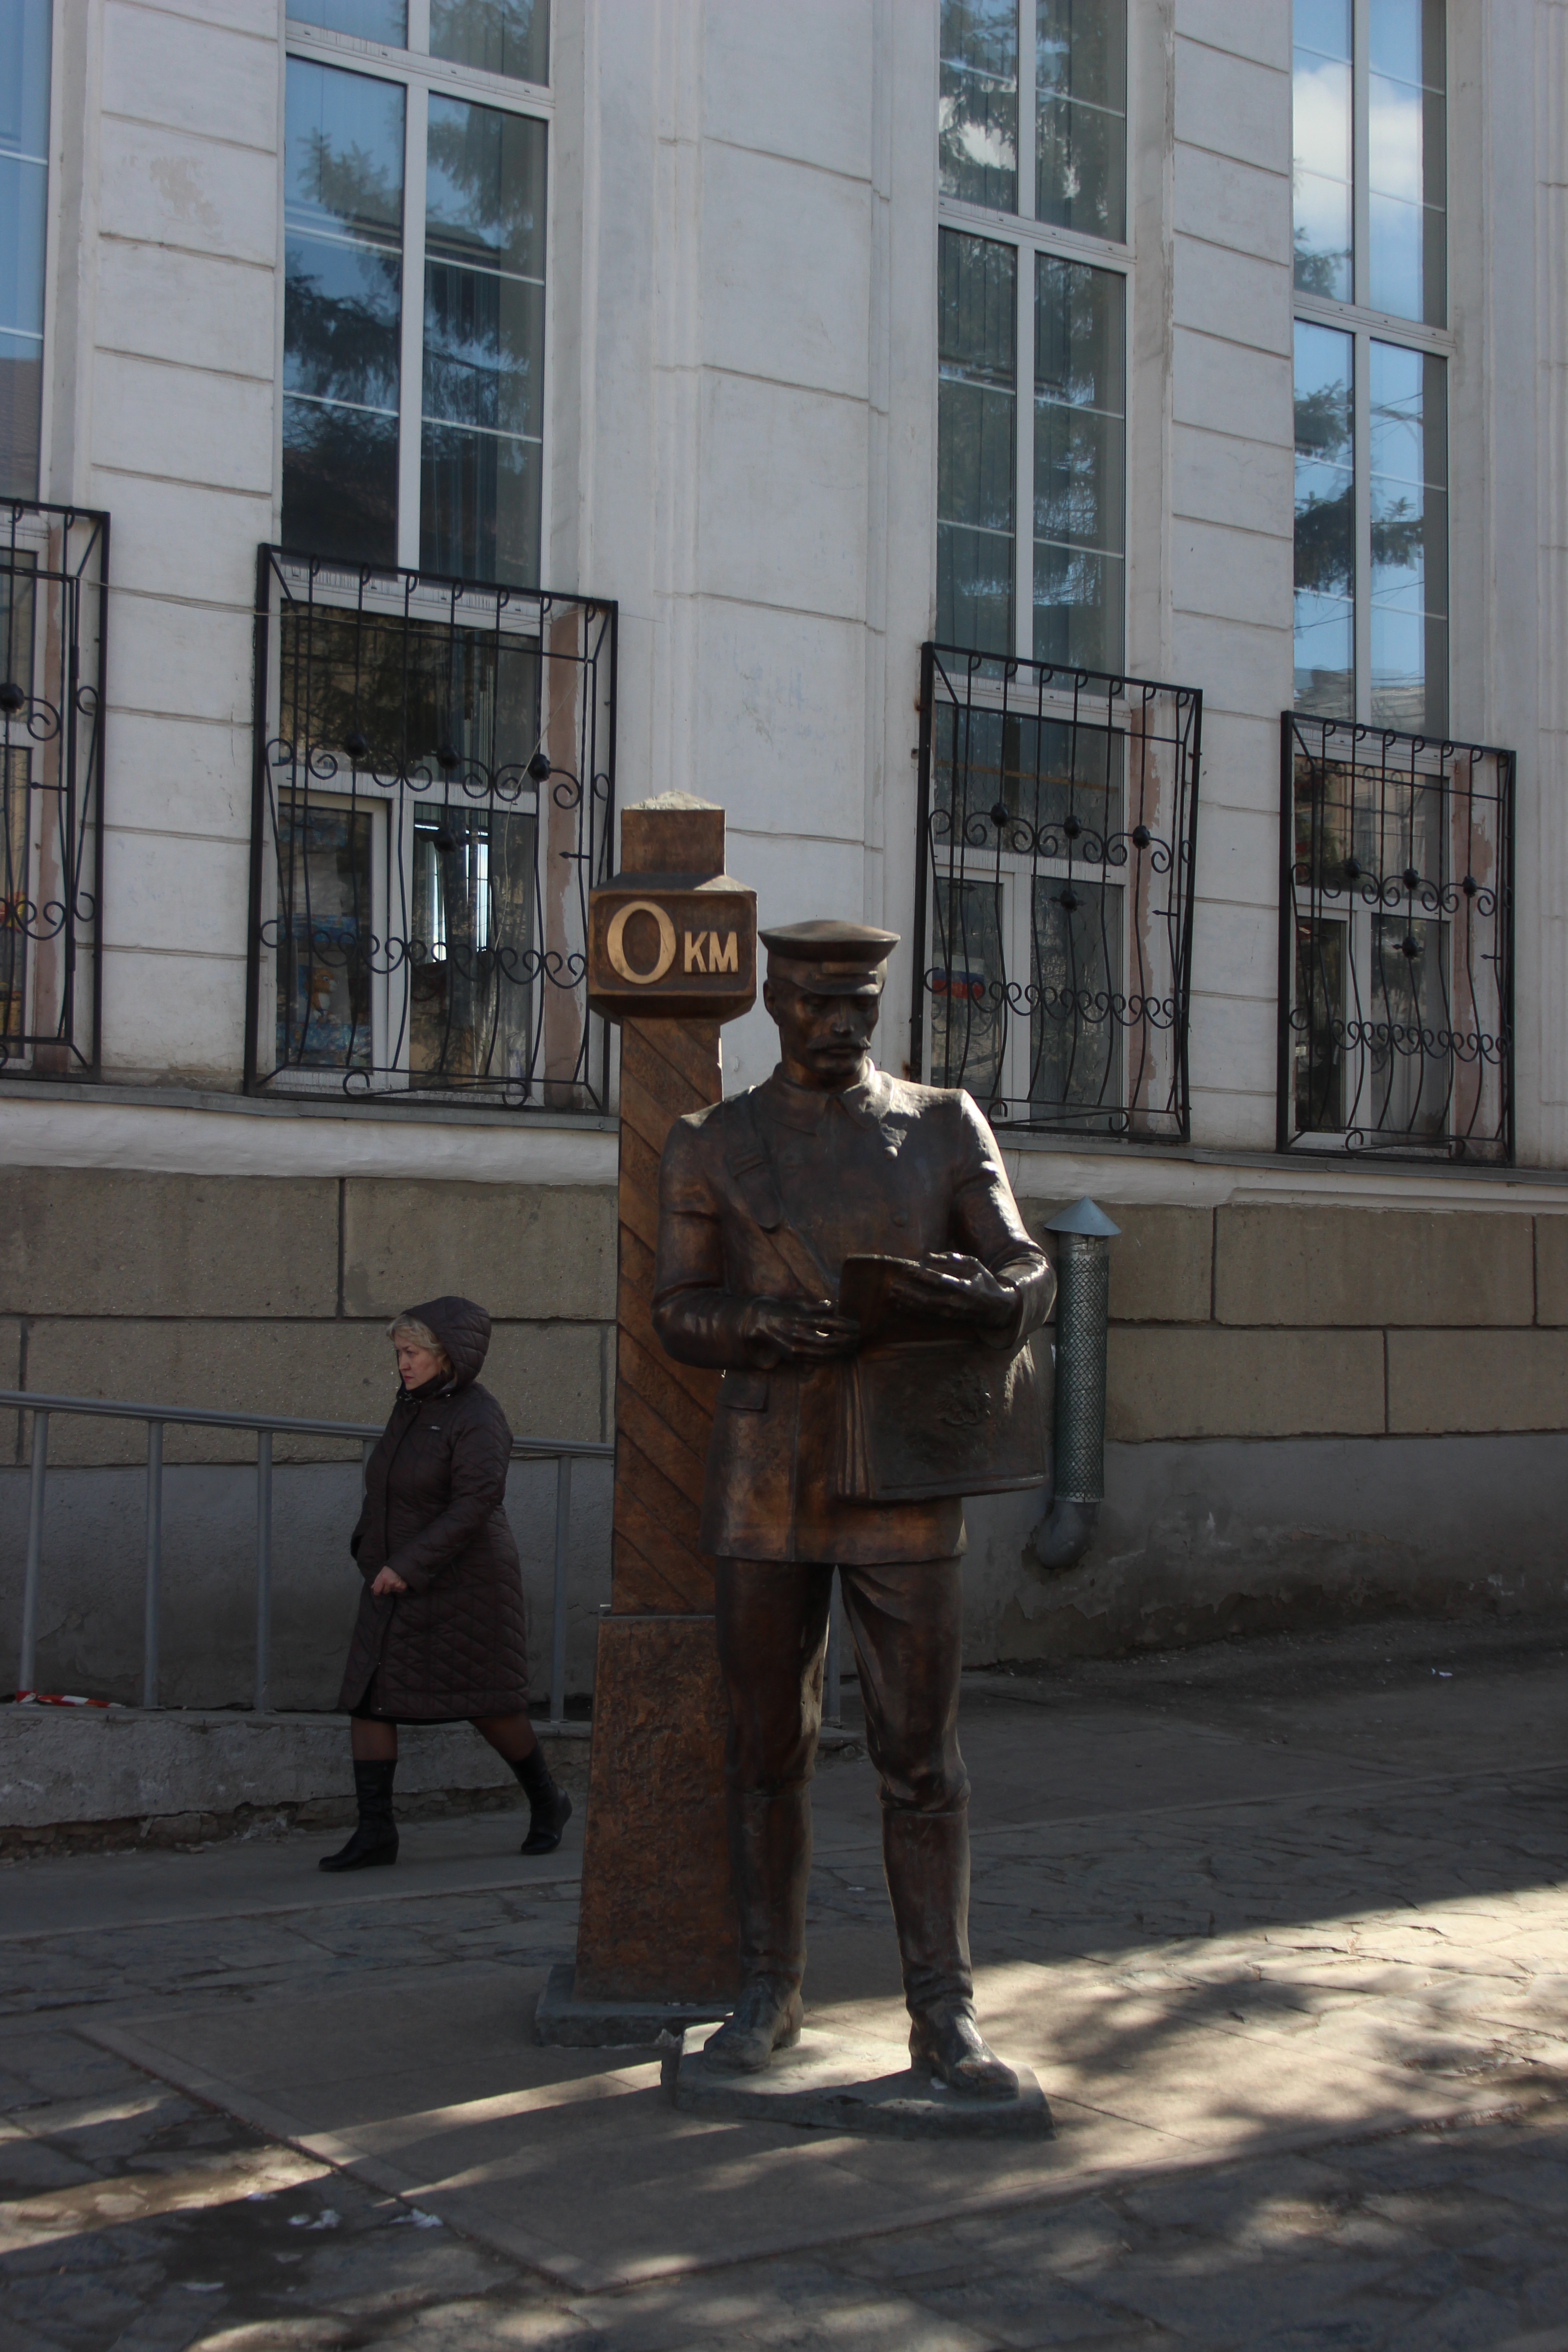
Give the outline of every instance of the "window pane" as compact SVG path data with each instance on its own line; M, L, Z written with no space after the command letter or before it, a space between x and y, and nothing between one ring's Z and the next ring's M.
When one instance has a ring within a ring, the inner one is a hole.
M456 750L461 766L511 772L513 787L540 738L540 661L535 640L479 629L468 631L317 606L285 612L280 646L280 731L286 739L331 748L346 771L350 734L365 736L360 766L387 783L403 772L438 768L441 751Z
M30 865L31 748L23 721L7 722L0 735L0 1038L20 1039L26 1028L26 985L29 957L28 908L35 885ZM37 556L7 549L0 558L0 682L16 684L31 694L35 682L35 644L37 612Z
M1368 291L1373 308L1439 326L1446 321L1446 167L1445 29L1442 0L1370 0Z
M286 143L286 278L283 450L283 535L287 544L345 559L391 563L395 558L405 92L396 85L292 58L288 63Z
M1348 60L1352 54L1352 0L1293 0L1293 38L1295 45L1326 57Z
M277 925L277 1057L279 1067L369 1067L372 1061L370 996L372 816L368 811L353 812L284 793L277 810L277 848L279 897Z
M0 15L0 153L22 154L41 162L47 157L49 104L51 17L49 0L8 0Z
M931 1082L940 1086L963 1086L984 1108L1001 1094L1006 1031L1006 989L1001 932L1002 886L938 877L936 885Z
M296 551L391 567L396 561L397 419L285 394L282 425L283 488L282 536L284 543Z
M1348 333L1298 322L1295 329L1295 707L1331 716L1354 716L1354 551L1352 396L1353 342Z
M1126 0L1037 0L1037 215L1039 219L1084 232L1121 239L1126 235Z
M11 0L0 12L0 495L34 498L38 492L50 58L50 0Z
M422 808L415 814L410 942L409 1066L424 1081L527 1080L530 1073L536 820L531 813L447 806Z
M1369 61L1372 71L1422 84L1440 93L1446 89L1446 11L1444 0L1369 0Z
M1032 1063L1028 1095L1031 1109L1065 1106L1117 1114L1121 1107L1122 1034L1120 1013L1126 1009L1122 981L1122 890L1118 887L1087 880L1077 873L1067 878L1037 877L1033 888L1031 939Z
M284 390L395 416L399 377L399 296L401 264L398 253L361 240L318 238L289 230L287 240Z
M1373 341L1370 348L1370 484L1372 545L1372 717L1374 723L1440 734L1447 727L1447 541L1446 370L1443 360Z
M422 433L421 499L421 562L426 571L522 586L539 584L541 515L539 444L516 437L426 423Z
M430 17L430 55L483 70L542 84L548 80L548 0L432 0Z
M406 46L406 0L287 0L286 16L289 20L396 47Z
M942 642L1005 655L1013 651L1014 503L1016 352L1016 253L1012 247L944 229L940 237L939 326L938 635Z
M426 208L427 253L460 265L497 269L542 284L544 272L546 127L542 121L433 95L429 101Z
M30 896L28 823L30 807L27 751L0 746L0 1039L14 1046L26 1033L28 946L26 908Z
M1124 826L1126 733L1080 719L1077 723L980 709L965 710L961 727L951 705L938 705L942 726L933 743L933 803L942 820L942 837L963 842L968 848L994 843L995 811L1004 808L1011 823L1003 838L1012 852L1066 858L1070 838L1078 858L1096 863Z
M538 582L542 464L546 131L542 122L434 96L429 100L422 459L421 562L428 569L528 585Z
M1018 0L942 0L941 15L940 156L942 194L954 198L1014 214L1017 212Z
M1036 268L1034 552L1034 656L1040 660L1115 670L1122 661L1125 449L1125 287L1118 274L1038 255Z
M290 225L327 236L360 236L394 249L401 243L404 148L404 93L400 85L292 58L288 64L286 119L286 215Z
M1341 1132L1344 1127L1344 1059L1345 925L1338 920L1309 920L1297 923L1295 1003L1292 1017L1295 1122L1298 1132Z
M1369 1088L1372 1121L1381 1132L1431 1138L1446 1132L1452 1076L1447 971L1449 925L1441 921L1401 915L1374 917L1372 925L1372 985Z
M1295 282L1300 289L1347 301L1352 298L1352 113L1351 10L1348 0L1296 0L1294 17L1293 89L1293 163Z

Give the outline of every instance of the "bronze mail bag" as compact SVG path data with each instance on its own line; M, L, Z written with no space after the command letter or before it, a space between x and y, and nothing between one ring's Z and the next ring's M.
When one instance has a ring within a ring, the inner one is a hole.
M886 1303L886 1272L902 1260L868 1255L847 1258L837 1283L785 1214L770 1154L754 1112L749 1119L752 1150L728 1163L746 1207L793 1277L814 1297L836 1297L842 1311L860 1318L871 1342L835 1369L838 1391L834 1491L841 1500L879 1505L1033 1488L1047 1479L1045 1399L1029 1343L1010 1354L984 1341L952 1338L904 1324Z

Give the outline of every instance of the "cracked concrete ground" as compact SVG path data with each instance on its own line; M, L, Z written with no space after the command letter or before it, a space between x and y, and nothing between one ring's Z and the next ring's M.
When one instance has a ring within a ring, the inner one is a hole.
M321 1835L171 1853L35 1861L0 1873L0 2352L262 2352L283 2347L407 2346L409 2352L658 2352L719 2345L828 2352L1009 2352L1061 2345L1264 2352L1568 2352L1568 1626L1404 1627L1262 1641L966 1685L963 1739L975 1785L973 1933L984 2021L994 2042L1035 2066L1058 2119L1048 2145L915 2146L676 2115L646 2053L537 2050L529 2021L548 1967L574 1948L578 1843L528 1864L506 1815L412 1824L396 1871L343 1882L315 1874ZM853 1754L819 1773L808 2000L816 2023L900 2047L900 2015L869 1768Z

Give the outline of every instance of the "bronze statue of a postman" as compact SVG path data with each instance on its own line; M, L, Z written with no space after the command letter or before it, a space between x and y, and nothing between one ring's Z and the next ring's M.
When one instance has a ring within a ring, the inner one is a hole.
M989 1129L969 1096L888 1077L868 1058L893 934L856 924L816 921L761 933L770 955L764 1000L781 1033L782 1063L766 1083L677 1121L662 1154L654 1326L675 1357L724 1370L706 1475L702 1545L717 1558L717 1632L731 1716L725 1780L744 1990L731 2017L707 2045L717 2063L754 2072L799 2036L814 1769L833 1567L838 1567L881 1798L885 1866L899 1937L914 2065L958 2092L1011 2097L1016 2079L984 2044L975 2021L968 1938L968 1781L955 1735L961 1659L962 1496L1040 1475L1028 1337L1049 1314L1055 1276L1024 1227Z

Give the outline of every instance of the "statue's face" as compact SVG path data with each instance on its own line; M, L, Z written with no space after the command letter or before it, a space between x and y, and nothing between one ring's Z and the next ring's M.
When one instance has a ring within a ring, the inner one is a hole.
M807 992L791 982L769 980L763 985L764 1004L778 1026L784 1066L795 1082L836 1091L853 1084L859 1075L879 1013L880 997L826 996Z

